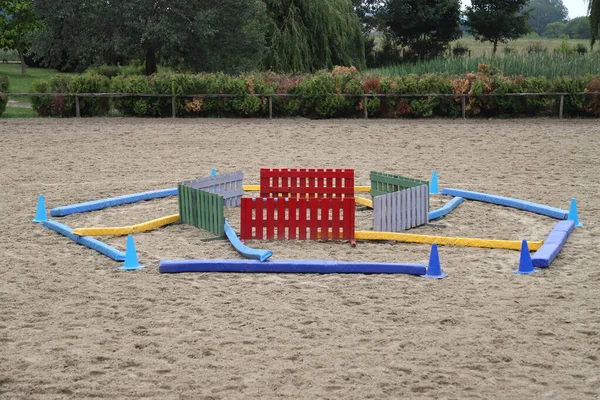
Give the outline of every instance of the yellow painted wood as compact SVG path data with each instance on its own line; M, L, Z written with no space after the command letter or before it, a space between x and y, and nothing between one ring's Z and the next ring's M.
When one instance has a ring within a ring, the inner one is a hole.
M366 193L370 192L371 188L370 186L355 186L354 190L356 194L357 193ZM260 185L243 185L243 190L246 191L260 191Z
M373 201L371 200L359 197L355 197L355 200L356 204L357 204L371 208L373 208Z
M522 242L519 240L500 240L486 239L451 237L435 236L401 233L387 232L355 231L355 240L383 240L410 243L416 243L446 245L483 248L504 249L520 251ZM528 243L530 251L537 251L542 245L543 241L532 241Z
M73 234L80 236L116 236L132 234L151 230L175 223L179 222L180 218L179 214L175 214L135 225L119 227L102 227L78 228L73 230Z

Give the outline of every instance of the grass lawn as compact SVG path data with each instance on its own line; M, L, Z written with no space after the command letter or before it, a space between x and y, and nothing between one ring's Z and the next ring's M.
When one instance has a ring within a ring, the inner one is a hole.
M6 75L9 77L10 85L7 93L27 93L31 92L31 87L34 80L41 79L46 79L59 74L62 74L53 69L37 68L27 68L27 76L21 76L21 68L20 64L0 64L0 75ZM32 100L28 97L10 97L11 100L16 100L24 102L29 102Z
M0 118L0 119L21 118L32 118L37 116L36 112L32 108L16 107L9 107L7 106L5 111Z
M498 44L498 53L502 54L504 48L510 48L515 50L520 53L524 51L532 45L540 45L546 48L551 52L562 44L562 39L554 39L530 36L503 44ZM477 42L474 38L469 36L470 37L464 37L450 44L453 48L458 42L468 47L471 51L471 56L479 56L490 55L492 54L493 46L491 42ZM589 40L570 39L568 42L571 47L574 47L581 43L589 49Z

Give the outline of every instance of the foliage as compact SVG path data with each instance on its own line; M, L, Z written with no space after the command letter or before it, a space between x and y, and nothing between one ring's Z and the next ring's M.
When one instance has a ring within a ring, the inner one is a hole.
M459 38L461 34L459 27L460 13L460 2L456 0L444 0L440 1L426 0L387 0L378 22L380 29L390 38L409 49L416 59L420 60L439 56L444 52L450 42Z
M452 55L455 57L460 56L464 56L469 55L470 51L469 47L463 43L461 42L456 42L454 46L452 48Z
M135 60L144 60L147 75L157 71L158 56L179 67L200 70L222 70L237 72L254 68L260 65L264 44L264 25L262 21L265 8L262 0L208 0L201 2L190 2L182 0L140 0L109 2L101 0L90 0L83 3L78 0L63 0L59 2L34 1L35 10L44 20L44 28L37 34L33 49L35 54L44 59L47 64L63 71L81 71L92 65L125 63Z
M472 0L472 5L468 7L465 14L467 18L466 24L470 33L479 41L488 41L493 43L493 54L496 53L498 42L505 43L511 40L515 40L524 35L530 30L527 25L530 11L525 11L524 7L528 4L529 0Z
M17 50L21 61L22 75L26 74L25 54L29 49L31 45L31 34L39 27L39 21L32 7L32 0L0 0L0 48L7 50Z
M568 22L565 28L565 34L569 36L572 39L590 39L591 35L590 26L590 19L587 17L577 17L579 18L574 18Z
M353 10L351 0L264 0L267 8L268 23L267 42L268 50L266 54L264 64L267 69L279 72L311 72L322 69L329 69L335 65L355 66L359 68L365 68L364 41L359 20Z
M488 56L440 58L420 63L408 64L398 64L384 68L370 70L371 74L396 75L438 73L447 73L455 75L477 72L479 64L491 65L502 71L507 76L545 76L552 79L557 77L566 76L578 77L588 75L596 75L600 73L600 54L596 52L581 56L563 55L546 52L534 54L514 54L492 57Z
M361 75L355 67L336 67L332 72L320 71L313 75L279 75L272 73L257 73L234 76L221 73L210 73L193 75L167 73L155 74L149 77L141 75L117 75L110 79L97 74L87 74L80 77L59 77L36 82L34 89L38 92L104 92L109 84L109 90L118 93L135 93L167 96L161 97L115 97L111 103L113 111L109 111L106 103L99 101L82 104L82 111L87 115L113 115L151 117L171 117L171 96L175 97L177 117L258 117L268 115L269 108L268 95L276 93L293 96L273 98L273 111L276 116L303 116L311 118L362 117L365 107L372 118L400 118L459 117L461 113L461 95L468 94L466 109L467 115L472 117L531 116L557 116L559 104L557 96L511 96L520 93L541 93L552 92L569 93L565 98L565 114L572 116L600 116L600 97L575 93L600 90L600 76L562 77L551 79L544 76L505 76L493 65L479 64L474 72L452 75L446 73L418 75L414 74L393 75L369 74ZM75 116L73 99L58 96L34 99L34 107L39 115L60 116ZM233 97L205 97L206 94L229 94ZM392 96L365 98L368 94L384 94ZM430 96L433 94L448 94L444 97Z
M566 21L568 17L568 10L562 0L531 0L526 10L530 10L530 18L528 24L528 26L534 30L540 35L544 34L544 33L547 28L548 24Z
M4 75L0 75L0 93L5 93L8 91L9 87L9 79L8 77ZM7 97L4 97L0 98L0 116L4 113L8 99Z
M555 22L547 25L544 32L544 36L550 38L561 38L565 36L566 32L567 23L565 22Z
M590 28L590 47L593 48L595 42L600 36L600 0L588 0L589 6Z

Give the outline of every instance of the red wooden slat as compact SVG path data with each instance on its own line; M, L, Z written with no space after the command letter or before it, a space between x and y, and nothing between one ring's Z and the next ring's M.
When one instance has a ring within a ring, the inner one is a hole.
M331 208L332 210L331 224L332 230L332 240L340 240L340 217L341 199L337 197L332 200Z
M240 236L241 240L251 239L253 238L252 231L252 217L253 209L252 198L241 198L241 222Z
M277 240L285 240L286 238L285 230L287 218L286 217L286 209L288 205L287 198L278 198L277 205Z
M263 233L264 223L263 214L264 202L263 198L257 198L254 203L256 211L255 224L256 231L255 232L255 238L259 240L263 240Z
M308 200L305 198L299 198L298 201L298 208L299 212L298 221L298 240L307 240L307 212Z
M266 208L266 217L265 221L266 229L266 240L273 240L274 238L275 216L275 198L270 198L266 200L265 204Z
M317 169L316 177L316 181L317 193L316 197L320 198L324 196L322 195L327 192L324 186L324 182L325 170L323 169Z
M330 199L324 198L319 200L321 207L321 239L326 241L329 240L329 235L328 235L330 223L329 224L329 219Z
M318 240L319 218L318 220L319 204L319 200L316 198L311 198L309 201L310 215L310 219L309 223L310 229L310 240Z
M287 223L288 227L288 240L295 240L296 238L297 217L296 215L298 202L296 198L289 198L287 206L289 215Z

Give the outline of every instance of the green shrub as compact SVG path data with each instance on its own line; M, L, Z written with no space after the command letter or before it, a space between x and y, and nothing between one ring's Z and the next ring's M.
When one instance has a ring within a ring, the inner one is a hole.
M37 97L32 97L32 107L39 116L66 117L74 117L76 113L74 100L63 96L57 96ZM73 78L70 76L55 76L45 81L33 81L32 88L33 93L69 93L69 86Z
M74 76L68 86L68 91L71 93L107 93L110 89L110 81L106 76L88 73L88 74ZM110 98L101 98L81 97L79 101L80 105L80 114L82 117L87 116L102 116L107 114L110 109ZM74 97L67 98L70 107L74 101Z
M0 75L0 93L5 93L8 91L9 85L9 80L8 76L2 75ZM6 105L8 101L8 97L1 97L0 100L0 116L3 114L6 108Z
M575 52L576 52L580 55L584 55L588 53L588 49L584 44L580 43L578 43L575 48Z

